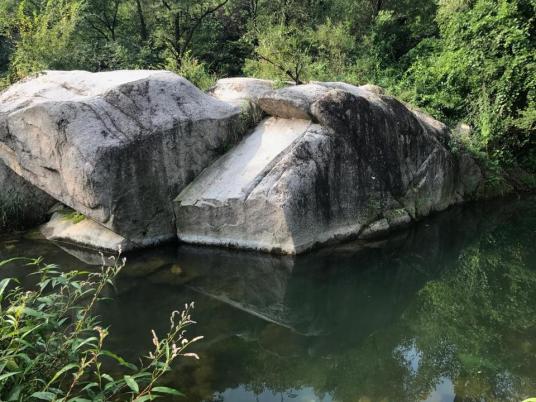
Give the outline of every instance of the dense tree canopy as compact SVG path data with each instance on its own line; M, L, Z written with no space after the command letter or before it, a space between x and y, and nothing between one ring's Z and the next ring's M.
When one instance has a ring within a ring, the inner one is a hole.
M465 140L475 151L493 161L508 165L519 164L532 171L536 170L535 131L536 123L536 0L1 0L0 5L0 85L4 86L42 69L81 69L97 71L125 68L165 68L183 75L202 87L209 87L217 77L247 75L299 83L314 80L342 80L356 84L373 83L383 86L391 93L424 109L453 126L466 122L472 130Z

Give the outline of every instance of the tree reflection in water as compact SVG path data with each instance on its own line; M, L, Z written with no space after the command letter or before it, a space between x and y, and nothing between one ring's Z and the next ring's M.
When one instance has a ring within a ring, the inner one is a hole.
M111 348L134 358L149 347L149 328L165 328L169 312L187 301L196 300L197 332L206 338L197 347L202 360L178 367L166 380L186 392L188 401L340 401L519 401L536 393L536 198L454 208L422 222L411 229L373 243L349 243L294 258L233 251L182 246L162 248L129 257L128 269L118 283L119 293L113 302L102 306L101 313L106 323L112 326Z

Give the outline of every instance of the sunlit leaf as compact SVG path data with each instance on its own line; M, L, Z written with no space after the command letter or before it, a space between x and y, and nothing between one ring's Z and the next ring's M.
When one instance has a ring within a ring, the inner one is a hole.
M67 365L62 368L57 372L56 373L49 382L48 385L49 386L57 380L61 375L74 368L78 368L78 364L77 364L72 363Z
M32 394L31 397L36 398L42 400L51 401L55 399L56 397L56 395L54 393L50 392L36 392Z
M139 387L135 379L128 375L126 375L123 377L126 383L133 392L138 393L139 391Z
M179 391L173 388L161 386L160 386L152 389L153 392L155 392L172 395L184 397L185 395Z

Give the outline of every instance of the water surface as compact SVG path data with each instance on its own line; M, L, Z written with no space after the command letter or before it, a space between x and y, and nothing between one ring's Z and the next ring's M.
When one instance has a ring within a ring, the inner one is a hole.
M536 393L536 198L528 198L456 207L419 223L410 229L372 243L353 242L293 258L209 248L172 245L132 255L119 281L114 301L99 308L104 324L112 326L108 347L134 360L150 348L150 329L166 330L169 313L189 301L196 301L194 317L198 322L191 335L204 335L206 339L193 347L202 360L181 362L164 381L185 391L184 402L276 402L433 401L519 401ZM34 232L0 236L0 259L16 256L39 256L68 268L96 267L101 257L90 252L72 249L45 241ZM12 264L0 274L23 276L24 269Z

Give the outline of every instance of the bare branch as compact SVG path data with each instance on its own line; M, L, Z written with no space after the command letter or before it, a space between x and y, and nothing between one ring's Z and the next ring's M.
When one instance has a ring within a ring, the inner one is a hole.
M196 22L193 27L190 28L187 35L182 47L181 56L185 53L189 46L192 40L194 34L201 24L206 17L214 13L223 7L228 3L228 0L225 0L220 3L214 7L208 9L200 16L196 18Z
M293 71L288 70L264 56L258 53L257 52L258 57L263 60L264 60L272 65L277 68L288 76L297 84L302 84L302 83L299 79L299 75L294 76L292 72Z

